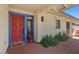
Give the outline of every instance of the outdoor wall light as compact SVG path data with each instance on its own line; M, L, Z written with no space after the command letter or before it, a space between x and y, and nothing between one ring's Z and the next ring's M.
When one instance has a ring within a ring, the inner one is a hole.
M44 16L41 16L41 22L44 22Z

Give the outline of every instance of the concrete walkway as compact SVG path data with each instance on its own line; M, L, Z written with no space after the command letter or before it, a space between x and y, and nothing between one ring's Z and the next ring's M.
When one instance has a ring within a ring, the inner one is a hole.
M78 36L74 36L71 38L79 40L79 37Z
M58 46L54 47L45 48L41 46L41 45L36 43L28 44L25 46L20 47L16 48L9 48L7 51L7 53L14 54L78 54L79 52L79 40L75 39L73 39L65 42L61 42Z

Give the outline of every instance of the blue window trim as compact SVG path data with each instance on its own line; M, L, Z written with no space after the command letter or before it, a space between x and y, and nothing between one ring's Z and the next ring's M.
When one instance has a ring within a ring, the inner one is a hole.
M32 26L33 38L33 42L34 40L34 16L32 16Z
M10 28L11 30L10 21L10 17L11 15L15 15L24 16L24 42L26 45L27 41L27 24L26 26L27 22L27 17L30 16L32 17L32 25L33 37L33 42L34 40L34 17L35 16L26 14L15 12L9 11L9 21L8 19L9 25L8 23L9 28L8 33L9 31L9 38L8 43L8 47L10 47L11 43L11 32Z
M9 38L8 43L8 47L10 47L11 41L10 43L11 39L10 41L11 37L11 33L10 28L10 15L9 13L9 17L8 24L9 22L8 27L8 35L9 33L8 38Z
M26 26L27 22L27 16L25 16L24 21L24 39L25 45L27 42L27 24Z

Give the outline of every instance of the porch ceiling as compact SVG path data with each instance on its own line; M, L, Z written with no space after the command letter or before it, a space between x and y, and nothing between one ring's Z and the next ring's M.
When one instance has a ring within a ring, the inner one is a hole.
M41 11L44 7L44 9L50 6L50 4L9 4L9 7L19 9L21 10L33 12L38 11L41 9Z
M34 12L38 11L41 12L47 9L48 9L52 8L50 9L54 11L59 11L64 9L67 8L68 8L74 5L70 4L66 5L68 4L9 4L9 7L18 9L26 11Z

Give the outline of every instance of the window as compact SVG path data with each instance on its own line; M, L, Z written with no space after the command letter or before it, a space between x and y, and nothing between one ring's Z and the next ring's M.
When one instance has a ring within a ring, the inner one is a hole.
M59 29L60 27L60 20L56 20L56 28Z

